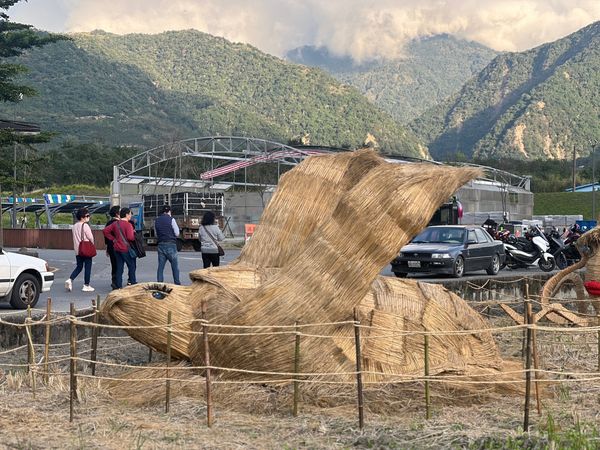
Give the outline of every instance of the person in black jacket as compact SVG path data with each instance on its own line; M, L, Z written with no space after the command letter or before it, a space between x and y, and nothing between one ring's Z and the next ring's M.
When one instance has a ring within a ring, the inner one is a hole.
M105 237L106 250L106 254L109 256L111 265L111 285L112 289L117 289L116 274L116 269L117 265L116 256L113 244L113 242ZM110 208L109 213L110 219L106 224L105 228L112 224L114 221L119 220L118 218L120 210L120 205L116 205Z

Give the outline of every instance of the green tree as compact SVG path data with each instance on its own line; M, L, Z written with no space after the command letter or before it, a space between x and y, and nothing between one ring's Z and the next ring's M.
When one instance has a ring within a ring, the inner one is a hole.
M17 78L29 71L24 65L11 62L6 62L6 58L17 57L28 49L41 46L59 40L66 39L65 36L41 33L33 29L31 25L22 24L9 21L8 9L22 0L0 0L0 102L19 102L25 97L36 96L36 91L30 87L19 83ZM38 158L37 153L31 144L43 142L47 142L54 134L47 132L36 134L25 134L17 132L10 128L0 129L0 181L4 184L11 184L16 191L15 181L12 175L15 164L24 168L33 166ZM11 152L16 152L16 146L24 146L30 148L32 157L29 161L15 161ZM20 183L23 187L32 181L21 176ZM32 174L32 170L22 170L24 174Z

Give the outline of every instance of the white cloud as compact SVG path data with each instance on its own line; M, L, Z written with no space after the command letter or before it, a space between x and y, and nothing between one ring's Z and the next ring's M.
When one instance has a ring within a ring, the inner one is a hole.
M65 23L68 31L87 31L99 29L121 34L134 32L157 33L162 31L193 28L237 42L246 42L274 55L282 55L287 49L306 44L325 45L339 54L349 54L358 59L400 55L405 42L412 37L441 33L449 33L475 40L498 50L519 51L559 38L595 21L600 20L600 0L255 0L112 0L106 3L95 0L69 0L69 15Z

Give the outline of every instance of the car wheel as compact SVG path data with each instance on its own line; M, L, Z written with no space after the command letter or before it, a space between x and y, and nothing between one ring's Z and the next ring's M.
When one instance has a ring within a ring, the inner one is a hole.
M176 247L178 252L180 252L182 249L184 244L183 240L179 239L177 239L176 242Z
M196 252L201 252L201 242L198 240L193 240L192 243L193 247Z
M28 273L24 273L19 276L14 285L12 290L10 302L11 306L16 309L25 309L29 306L33 308L37 304L41 290L40 283L34 275Z
M399 278L406 278L408 274L406 273L398 272L394 272L394 275Z
M497 275L500 270L500 259L498 254L494 254L490 265L486 270L487 274L490 275Z
M458 256L454 262L453 269L453 276L457 278L459 278L463 276L464 272L464 259L462 256Z

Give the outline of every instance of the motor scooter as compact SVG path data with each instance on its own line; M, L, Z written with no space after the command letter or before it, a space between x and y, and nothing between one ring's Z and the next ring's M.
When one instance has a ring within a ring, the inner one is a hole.
M523 268L537 264L540 269L545 272L551 272L556 266L555 259L551 253L549 253L550 243L538 225L534 225L530 229L526 234L526 238L517 238L511 235L504 244L506 256L505 263L510 269Z
M550 249L549 251L554 257L556 265L561 270L579 261L581 257L579 252L575 243L580 235L572 227L568 229L561 235L557 229L554 227L550 232L545 235L550 244Z

